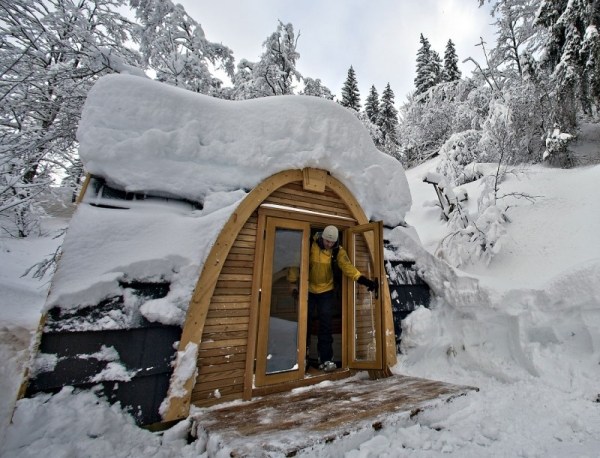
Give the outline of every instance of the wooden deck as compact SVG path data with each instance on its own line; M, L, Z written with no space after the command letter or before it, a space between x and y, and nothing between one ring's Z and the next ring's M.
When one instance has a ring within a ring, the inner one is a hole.
M413 416L436 400L445 400L462 395L476 388L405 376L396 375L385 379L373 381L361 375L343 381L327 382L307 388L300 388L289 392L270 395L251 401L212 407L198 411L194 415L194 420L207 441L230 449L232 457L251 456L293 456L301 450L318 444L327 443L356 432L381 428L402 416Z

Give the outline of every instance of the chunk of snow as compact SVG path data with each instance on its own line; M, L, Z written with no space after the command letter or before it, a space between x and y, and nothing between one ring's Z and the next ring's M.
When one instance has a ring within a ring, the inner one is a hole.
M197 361L198 345L193 342L188 343L183 351L178 351L176 359L173 363L175 369L171 377L170 384L170 389L167 397L164 399L159 408L159 413L164 416L167 412L170 405L171 399L183 397L187 394L185 387L186 382L191 379L195 380L198 372Z

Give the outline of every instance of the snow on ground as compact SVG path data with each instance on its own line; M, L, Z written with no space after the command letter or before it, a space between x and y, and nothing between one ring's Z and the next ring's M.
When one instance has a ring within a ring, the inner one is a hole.
M23 275L29 268L47 256L52 255L60 243L61 238L54 238L67 223L65 219L58 218L44 221L43 228L46 237L33 237L23 240L0 238L0 363L2 367L0 374L0 444L5 427L7 427L21 381L24 368L29 356L28 350L32 336L39 323L41 309L45 300L49 281L48 277L39 280Z
M440 456L473 457L598 457L600 448L600 267L600 206L594 186L600 181L600 165L561 171L537 165L507 180L502 189L508 191L517 189L538 196L534 203L524 201L507 211L511 219L503 249L488 267L477 265L456 272L429 256L446 230L437 208L425 204L436 200L432 186L419 181L426 172L435 169L435 160L407 172L414 204L406 220L415 227L427 252L406 239L406 251L418 254L438 297L431 309L418 309L405 322L405 354L400 355L394 372L477 386L480 390L401 420L371 435L314 447L306 455L360 457L436 457ZM8 457L49 455L70 456L208 456L207 450L218 455L213 443L184 443L185 422L161 437L135 427L131 418L89 394L74 394L67 388L54 397L43 396L19 401L12 425L6 426L14 392L6 389L20 384L18 367L25 358L27 338L16 339L5 329L23 327L25 337L35 327L45 292L35 282L19 277L24 268L50 251L42 241L1 240L0 245L2 331L0 335L0 358L9 371L3 371L0 401L5 436L0 445L0 455ZM480 189L477 183L466 185L472 206Z

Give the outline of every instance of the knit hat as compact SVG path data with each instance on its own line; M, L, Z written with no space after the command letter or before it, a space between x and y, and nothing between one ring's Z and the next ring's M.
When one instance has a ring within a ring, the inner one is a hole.
M325 228L322 233L322 238L325 240L332 242L337 242L338 238L338 230L335 226L331 225L330 225L326 227Z

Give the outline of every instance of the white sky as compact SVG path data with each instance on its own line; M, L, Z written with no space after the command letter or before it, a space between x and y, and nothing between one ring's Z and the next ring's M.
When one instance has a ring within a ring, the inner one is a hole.
M474 68L472 63L461 64L463 60L470 56L483 63L481 47L475 46L482 35L490 49L494 42L494 31L490 25L493 19L489 14L489 7L479 9L477 0L272 0L179 0L189 14L201 24L208 40L222 43L232 49L237 63L242 58L257 62L262 52L262 43L276 28L279 20L285 23L291 22L296 33L300 32L297 50L301 54L297 66L302 75L320 79L334 94L339 95L351 64L355 68L361 97L364 101L373 83L380 95L388 82L395 94L397 104L401 103L407 94L414 89L413 84L420 32L427 38L442 58L448 38L455 42L462 73L469 76Z

